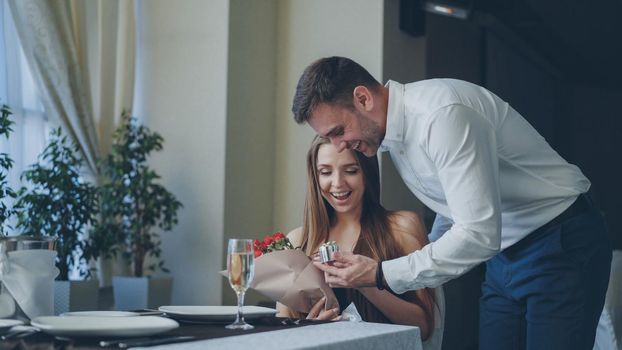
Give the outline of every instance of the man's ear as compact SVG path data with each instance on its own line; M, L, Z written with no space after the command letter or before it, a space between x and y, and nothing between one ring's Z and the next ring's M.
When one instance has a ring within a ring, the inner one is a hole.
M370 112L373 108L374 103L373 99L373 95L369 89L364 86L360 85L355 87L353 91L353 103L356 109L367 112Z

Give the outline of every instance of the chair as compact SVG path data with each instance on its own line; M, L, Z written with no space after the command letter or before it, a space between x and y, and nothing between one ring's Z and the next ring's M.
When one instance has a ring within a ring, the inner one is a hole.
M622 257L622 251L618 250L614 250L613 255L610 278L604 306L598 325L593 350L622 350Z
M444 287L440 286L434 289L434 296L436 305L434 317L435 322L434 329L432 334L427 340L423 342L423 350L441 350L444 330L445 322L445 301L443 288Z

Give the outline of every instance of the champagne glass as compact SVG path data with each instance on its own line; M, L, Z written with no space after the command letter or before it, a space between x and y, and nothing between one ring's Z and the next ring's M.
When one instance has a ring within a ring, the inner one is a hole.
M237 316L235 322L225 327L228 329L239 329L246 330L253 329L253 326L245 322L242 309L245 293L252 281L254 274L254 253L253 240L247 239L229 239L228 245L227 266L229 282L232 288L237 293L238 307Z

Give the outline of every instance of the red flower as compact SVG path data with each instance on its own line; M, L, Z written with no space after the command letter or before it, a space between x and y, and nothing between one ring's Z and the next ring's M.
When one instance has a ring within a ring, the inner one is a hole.
M287 237L283 233L279 231L271 235L266 235L262 241L255 239L253 243L254 247L254 254L256 258L264 254L277 250L295 249Z
M266 248L275 242L275 240L272 236L268 235L264 237L263 243L266 247Z

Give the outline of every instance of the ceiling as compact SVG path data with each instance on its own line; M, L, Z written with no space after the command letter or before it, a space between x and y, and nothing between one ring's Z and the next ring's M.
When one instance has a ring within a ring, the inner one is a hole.
M520 37L533 49L560 70L565 77L572 82L613 89L622 89L622 17L622 0L597 0L589 1L567 0L474 0L473 6L476 13L490 15Z

